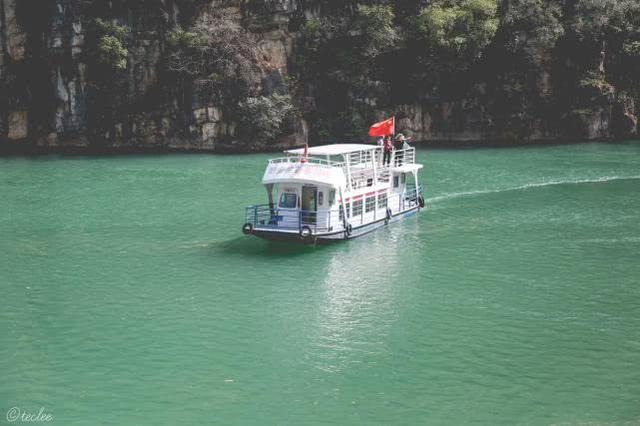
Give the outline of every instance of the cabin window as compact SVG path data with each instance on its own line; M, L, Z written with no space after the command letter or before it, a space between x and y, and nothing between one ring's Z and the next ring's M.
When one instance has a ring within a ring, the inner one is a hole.
M361 198L360 200L357 200L353 201L353 216L357 216L362 214L362 206L363 202Z
M329 195L329 205L332 206L334 204L335 200L335 190L330 190Z
M287 192L283 193L282 192L279 203L279 207L284 208L296 208L297 206L297 195L294 193L285 193Z
M398 175L394 175L393 182L394 189L395 187L396 189L399 185L399 177Z
M349 201L345 206L347 217L348 218L352 217L351 216L351 204Z
M375 196L371 196L366 198L365 208L365 212L369 213L375 210L375 205L376 203Z
M367 181L367 186L372 186L373 184L373 178L368 178Z
M406 180L406 175L407 174L403 173L401 175L401 183L404 184L405 184Z
M383 194L378 194L378 208L386 208L387 206L387 194L385 193L381 193Z
M324 194L322 191L318 193L318 203L319 205L323 205L324 203Z

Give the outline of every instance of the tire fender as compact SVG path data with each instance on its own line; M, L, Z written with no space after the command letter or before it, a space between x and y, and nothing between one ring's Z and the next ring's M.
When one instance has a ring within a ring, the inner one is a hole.
M305 240L310 238L312 235L312 231L310 227L306 226L301 226L299 234L301 239Z

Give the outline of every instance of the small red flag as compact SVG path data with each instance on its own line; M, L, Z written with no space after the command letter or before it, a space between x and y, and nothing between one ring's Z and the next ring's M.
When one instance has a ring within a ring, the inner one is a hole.
M369 136L383 136L390 135L394 134L394 117L391 118L374 124L370 127L369 132Z
M302 163L306 163L308 158L308 144L309 143L305 144L304 151L301 157L300 158L300 162Z

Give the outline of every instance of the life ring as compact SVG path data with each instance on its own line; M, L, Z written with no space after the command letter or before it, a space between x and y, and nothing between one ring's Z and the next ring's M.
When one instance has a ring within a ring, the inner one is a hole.
M424 208L425 204L425 201L422 195L419 195L418 198L418 203L420 207L420 208Z
M392 212L390 208L388 207L387 206L386 213L385 223L389 223L392 217Z
M250 223L245 223L242 228L242 230L243 234L248 235L252 234L253 229L253 225Z
M300 230L299 234L301 239L305 240L309 239L312 235L312 231L310 227L306 226L304 226L300 228Z
M352 225L348 223L345 229L345 234L348 238L352 233Z

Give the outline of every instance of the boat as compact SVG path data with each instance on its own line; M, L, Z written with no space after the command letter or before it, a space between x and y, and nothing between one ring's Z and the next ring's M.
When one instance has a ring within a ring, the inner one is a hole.
M242 233L272 240L312 243L351 239L365 234L420 211L424 206L422 188L419 184L418 173L423 166L415 162L415 148L411 147L394 151L390 162L383 164L383 154L381 146L362 144L332 144L287 150L284 157L269 160L261 182L266 187L268 203L248 206L245 211L245 223L242 228Z

